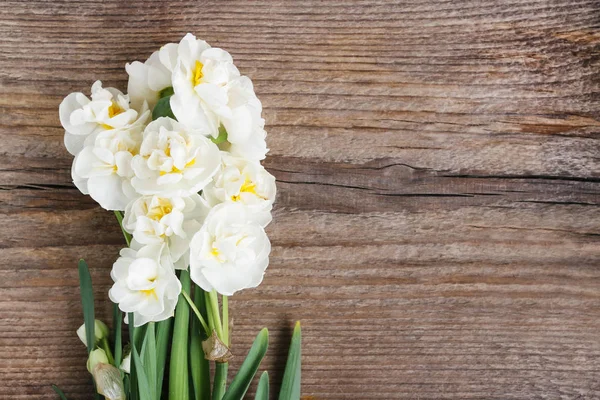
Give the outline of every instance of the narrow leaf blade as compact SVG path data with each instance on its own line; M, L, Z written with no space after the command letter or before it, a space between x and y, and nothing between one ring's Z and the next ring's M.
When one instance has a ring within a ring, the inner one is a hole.
M197 318L192 318L192 324L190 334L190 362L191 378L193 387L193 391L195 400L210 400L211 396L209 362L205 357L202 347L202 341L206 339L206 334ZM204 291L199 287L194 284L194 304L204 319L207 320L207 315Z
M300 400L301 382L301 328L299 320L295 326L292 338L285 370L279 397L279 400Z
M175 312L175 318L172 342L170 366L169 387L169 400L189 400L188 348L189 322L189 313L190 309L184 296L180 293ZM189 271L181 271L180 279L183 291L190 292L191 283Z
M58 394L61 400L67 400L67 398L61 389L55 385L52 385L52 389Z
M94 301L91 277L87 263L83 259L79 259L78 268L80 283L80 289L86 335L86 338L88 354L94 349L95 339L95 330Z
M269 376L267 371L264 371L261 376L259 382L256 393L255 398L255 400L268 400L269 398Z
M122 361L122 313L119 309L117 304L113 304L113 315L114 337L114 354L115 366L119 369Z
M266 353L268 346L268 330L264 327L257 336L252 346L230 386L224 395L223 400L238 400L243 398L249 387L258 369L260 364Z
M132 357L136 367L136 373L140 398L144 400L154 400L157 398L153 396L153 390L151 390L148 377L145 370L144 366L141 361L141 359L136 349L132 345Z
M157 353L157 392L160 396L162 392L163 381L166 363L169 340L171 337L173 318L167 318L169 319L157 323L157 337L156 341Z
M157 384L155 386L157 374L156 361L157 363L156 348L155 326L153 322L147 324L146 334L144 338L144 343L142 347L142 351L143 355L141 357L144 368L145 374L149 382L154 384L150 389L151 392L156 392ZM156 397L156 393L153 393Z
M130 377L129 381L130 395L127 399L134 400L138 400L139 398L138 386L136 368L135 361L130 364ZM133 356L133 351L136 347L135 344L136 330L140 330L134 327L134 317L133 313L128 313L128 325L130 342L132 358Z

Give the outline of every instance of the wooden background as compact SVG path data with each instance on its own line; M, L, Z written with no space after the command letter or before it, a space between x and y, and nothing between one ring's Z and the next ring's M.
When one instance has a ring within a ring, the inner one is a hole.
M273 244L272 260L263 285L233 298L234 352L244 355L258 329L267 325L273 337L265 366L278 384L294 320L301 319L304 327L303 394L312 399L599 399L600 391L600 0L541 0L293 2L111 1L0 1L0 399L56 399L49 384L58 383L72 399L91 399L85 352L74 333L81 321L76 260L84 256L91 265L101 317L109 320L109 271L123 242L115 218L73 187L70 176L71 156L63 149L57 106L70 91L88 91L94 79L126 90L125 62L145 59L164 42L177 41L188 31L231 52L241 72L251 77L264 107L271 151L265 166L279 179L274 223L268 228Z

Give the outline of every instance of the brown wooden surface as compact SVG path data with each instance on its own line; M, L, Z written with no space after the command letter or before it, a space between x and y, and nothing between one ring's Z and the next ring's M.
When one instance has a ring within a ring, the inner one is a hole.
M279 180L274 222L269 228L274 250L264 284L233 298L234 352L243 355L260 327L267 326L273 336L266 366L278 385L293 321L302 319L304 336L303 394L318 399L600 399L600 1L591 0L542 0L294 2L108 1L1 1L0 10L0 399L55 399L49 384L58 383L72 399L91 399L84 349L74 333L81 320L76 262L82 256L91 264L101 318L109 319L109 271L123 240L113 216L74 189L70 177L71 156L63 149L57 105L71 91L88 91L94 79L126 90L125 62L145 59L163 43L178 40L188 31L231 52L241 72L251 77L264 107L271 151L266 166Z

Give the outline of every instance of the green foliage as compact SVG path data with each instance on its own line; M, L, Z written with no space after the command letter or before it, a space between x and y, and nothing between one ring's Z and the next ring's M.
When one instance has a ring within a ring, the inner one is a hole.
M228 363L216 362L215 365L215 374L214 378L213 387L212 400L219 400L223 399L225 392L227 380L228 368Z
M216 145L226 142L228 138L228 134L224 126L220 124L219 128L218 132L219 132L218 136L215 138L212 137L210 138Z
M115 365L118 369L120 367L122 360L122 313L119 309L117 304L113 304L113 315L114 337L114 359Z
M162 389L168 349L171 336L173 322L173 318L169 318L166 320L156 323L157 334L156 337L156 354L157 360L156 364L157 368L157 392L160 396Z
M61 400L67 400L66 396L65 395L61 389L55 385L52 385L53 390L58 394Z
M209 362L205 357L202 347L202 341L207 339L206 333L198 319L192 319L192 323L190 333L190 365L191 377L193 388L194 400L211 400L210 375L210 369ZM208 319L205 301L204 292L200 287L194 285L194 298L193 302L201 317L206 321Z
M295 326L289 351L285 370L279 397L279 400L300 400L301 380L301 328L299 320Z
M174 94L174 90L173 87L168 87L164 89L162 89L159 93L159 98L168 97L172 96Z
M114 213L118 221L122 231L124 237L128 247L130 245L132 239L132 235L127 232L124 228L122 223L123 219L123 213L120 211L115 210Z
M128 400L139 400L138 385L137 372L136 374L137 368L136 363L134 357L137 353L136 348L135 338L137 329L134 326L134 317L133 313L128 313L129 336L130 340L131 354L132 362L130 363L129 392Z
M79 259L78 268L80 283L80 289L86 335L87 348L88 354L94 349L95 341L95 326L94 305L94 301L91 277L87 263L83 259Z
M175 312L175 321L172 342L170 368L169 395L169 400L189 400L189 394L188 345L190 310L183 295L180 294ZM182 290L189 292L191 285L189 271L181 271L180 279L182 286Z
M152 112L152 120L155 120L161 117L169 117L175 120L177 120L173 113L170 106L170 100L171 96L167 96L160 99L155 106Z
M269 398L269 376L267 371L264 371L261 375L257 389L255 397L255 400L268 400Z
M265 355L268 347L268 330L264 327L257 336L248 354L244 360L237 374L233 380L229 388L224 395L223 400L241 400L247 391L257 371L261 362Z

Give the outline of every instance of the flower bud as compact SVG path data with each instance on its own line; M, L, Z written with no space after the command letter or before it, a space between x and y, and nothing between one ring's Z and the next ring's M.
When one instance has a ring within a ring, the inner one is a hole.
M96 319L94 324L95 330L95 344L109 335L109 329L106 324L101 321ZM87 346L85 323L76 331L78 336L83 343L83 344Z
M97 349L92 351L89 355L87 363L87 368L90 373L93 371L95 366L99 364L109 364L108 358L104 350L102 349Z
M98 393L105 397L106 400L124 400L126 399L123 382L119 370L112 365L100 363L93 368L92 372Z
M131 353L130 353L125 357L124 357L119 368L124 372L128 374L130 374L131 357Z

